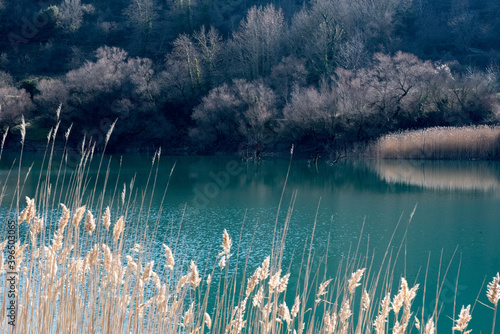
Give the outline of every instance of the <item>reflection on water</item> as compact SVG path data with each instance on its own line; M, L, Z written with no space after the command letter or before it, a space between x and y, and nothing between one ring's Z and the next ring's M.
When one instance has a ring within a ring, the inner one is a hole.
M376 172L380 178L389 183L407 184L424 188L443 190L478 190L487 191L498 190L500 186L499 175L500 177L500 167L498 163L492 162L462 161L455 161L389 160L368 161L370 168Z

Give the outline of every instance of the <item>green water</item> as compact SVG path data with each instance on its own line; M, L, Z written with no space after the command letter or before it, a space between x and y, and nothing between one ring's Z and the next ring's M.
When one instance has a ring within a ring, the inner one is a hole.
M290 201L296 191L296 197L287 237L283 270L292 262L290 284L294 283L303 250L313 231L316 212L317 216L313 245L316 264L321 264L327 255L328 265L327 276L335 276L338 262L357 246L360 237L361 250L375 254L374 267L378 266L399 220L401 224L390 249L395 255L407 228L407 236L396 268L395 281L405 272L410 286L416 280L421 286L413 310L422 307L422 297L426 266L430 258L425 311L434 311L434 297L440 260L442 256L441 279L456 250L443 286L439 304L441 310L438 332L451 331L455 288L459 264L460 269L457 293L457 314L462 304L474 304L485 278L488 283L500 268L500 164L495 162L415 161L344 161L331 165L320 160L316 166L305 160L296 159L292 162L278 221L278 229L282 228ZM209 262L211 266L219 249L223 228L228 229L236 248L241 231L240 257L249 255L248 269L252 272L270 252L276 217L289 163L288 159L266 159L257 164L253 162L243 163L236 157L161 157L151 212L154 220L172 165L176 162L160 219L158 244L175 239L181 221L180 241L185 247L185 256L197 258L202 268ZM135 185L139 190L145 186L151 164L151 156L125 155L120 170L118 157L113 157L110 166L110 181L119 178L119 190L136 175ZM475 333L491 331L492 310L476 302L469 328L473 328ZM39 174L33 173L28 177L24 192L28 195L35 189ZM10 165L9 158L3 158L0 164L0 177L4 177ZM26 166L34 160L39 163L40 157L25 155ZM478 301L488 304L484 286ZM417 204L414 217L408 226L410 214ZM252 251L246 253L253 236Z

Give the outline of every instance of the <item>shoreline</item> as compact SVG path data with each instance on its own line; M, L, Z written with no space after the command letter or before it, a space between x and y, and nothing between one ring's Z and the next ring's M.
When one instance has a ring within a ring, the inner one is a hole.
M500 160L500 125L471 125L459 127L434 127L422 129L400 131L386 134L376 139L366 142L343 143L341 149L332 149L333 143L323 145L315 147L309 143L302 143L294 144L294 157L309 159L313 162L324 160L336 163L340 160L346 159L433 160L460 160L471 161L475 160L496 161ZM239 156L242 161L258 161L268 158L286 158L290 156L290 146L286 147L283 143L274 145L271 149L260 148L232 150L228 149L220 150L197 150L194 144L183 143L169 146L150 144L139 144L126 148L122 145L107 145L106 154L153 154L160 149L163 155L174 156ZM29 139L29 134L24 143L24 152L41 153L53 151L60 154L65 151L77 153L81 150L82 144L73 141L67 142L61 139L57 139L48 145L48 140ZM20 137L16 132L8 134L3 150L4 154L17 153L21 150ZM95 153L102 153L104 148L96 144Z

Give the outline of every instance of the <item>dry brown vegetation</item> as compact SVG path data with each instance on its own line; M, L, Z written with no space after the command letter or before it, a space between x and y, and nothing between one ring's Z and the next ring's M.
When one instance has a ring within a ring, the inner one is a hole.
M372 150L378 158L387 159L496 159L500 158L500 126L490 126L482 125L480 126L448 127L435 127L422 130L417 130L407 131L386 135L377 140Z
M66 160L56 161L52 156L53 142L57 135L57 127L48 135L46 160L39 174L38 186L32 194L24 194L26 175L18 175L16 189L8 189L3 185L0 204L16 222L18 235L14 254L14 271L18 273L16 285L16 326L11 328L5 311L10 302L7 284L0 284L0 328L13 333L367 333L403 333L416 332L430 334L437 332L438 306L432 312L411 309L416 298L425 298L426 281L409 285L405 278L394 272L398 255L391 254L389 245L380 266L374 266L369 255L359 255L358 247L342 261L334 277L328 277L313 266L313 231L302 257L303 266L298 277L292 278L296 285L290 286L290 273L283 262L284 246L293 200L284 224L275 228L283 232L276 235L273 250L258 268L253 268L234 251L233 239L224 229L219 254L211 258L212 267L200 270L195 260L183 258L175 240L161 246L161 262L154 255L158 242L158 228L161 214L163 201L156 216L152 216L150 198L157 189L156 180L161 152L154 155L148 181L138 193L133 181L121 190L117 181L109 179L109 169L90 175L88 166L95 159L93 142L84 144L80 161L74 172L66 172ZM454 322L455 330L466 334L471 310L468 306L463 308ZM487 287L487 296L495 311L500 297L498 274ZM9 269L8 252L1 251L0 256L0 281L5 282ZM2 202L8 192L13 193L11 204ZM96 186L99 180L106 184L101 192ZM109 202L105 202L105 191L113 194ZM9 246L7 240L0 244L2 250ZM96 160L103 166L103 156ZM149 222L154 228L144 229ZM22 152L18 164L22 165ZM56 169L56 175L49 174Z

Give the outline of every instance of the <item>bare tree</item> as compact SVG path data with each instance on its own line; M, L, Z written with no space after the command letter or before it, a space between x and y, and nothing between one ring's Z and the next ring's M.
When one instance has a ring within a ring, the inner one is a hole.
M311 137L311 141L316 145L322 145L332 138L335 133L335 127L337 120L338 112L336 104L336 98L328 84L323 83L319 89L311 87L296 89L292 94L290 101L283 110L283 115L284 119L281 125L281 131L282 135L291 137L298 141L305 137Z
M277 65L273 66L269 79L270 85L274 90L280 101L281 106L284 106L288 101L294 88L305 86L307 81L307 75L308 73L305 67L304 61L292 56L282 59Z
M158 11L159 13L160 8L155 2L155 0L130 0L130 5L126 8L124 12L125 16L127 16L129 24L133 26L135 30L139 35L142 42L142 46L143 50L146 50L150 42L153 29L153 23L155 19L159 16Z
M281 9L277 9L271 4L264 7L252 7L248 12L246 17L240 24L239 28L233 35L233 41L234 55L243 67L245 78L254 79L260 76L265 76L269 74L273 65L281 58L283 35L285 28L284 18Z
M87 4L82 4L80 0L64 0L59 7L59 12L57 16L58 20L58 25L62 27L65 31L69 32L73 32L78 30L81 26L83 22L83 18L84 14L89 14L94 12L94 6Z
M296 55L307 60L307 65L311 73L318 78L324 74L329 75L333 74L335 67L335 56L337 52L338 45L345 33L344 23L341 19L342 16L340 12L339 2L320 0L316 0L311 2L310 6L304 8L294 16L292 21L290 43L293 50Z
M197 47L189 36L185 34L181 34L173 43L173 51L166 56L166 70L162 73L164 84L170 89L168 93L171 98L183 101L186 105L191 105L192 99L199 95L203 82L203 76L201 62L202 56L199 52Z
M23 89L17 89L13 87L2 87L0 90L0 124L7 125L11 127L18 124L23 114L25 117L29 116L34 107L33 103L31 102L30 95Z
M222 50L224 46L222 38L214 27L209 27L211 28L207 31L203 25L200 30L194 33L193 37L196 42L196 45L200 53L206 77L205 80L210 89L218 75L217 71L220 64Z
M359 34L341 43L338 48L338 52L336 58L338 65L346 69L353 70L357 70L367 66L369 63L369 55L365 47L362 37Z
M196 127L190 131L191 138L201 146L214 145L221 147L235 147L243 143L252 147L261 145L268 139L268 135L273 132L273 123L277 115L276 98L272 90L260 82L251 82L241 79L234 81L231 86L225 84L210 91L209 95L204 97L201 104L195 108L192 117L196 122Z

